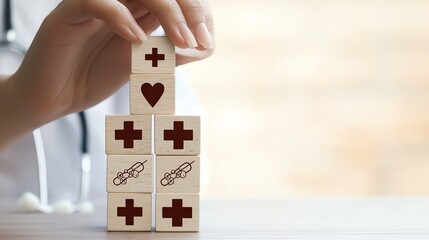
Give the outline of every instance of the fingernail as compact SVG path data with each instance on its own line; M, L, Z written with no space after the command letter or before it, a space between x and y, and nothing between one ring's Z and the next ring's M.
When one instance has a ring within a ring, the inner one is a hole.
M144 32L137 23L133 24L131 26L132 29L131 29L135 36L142 42L147 40L147 37L145 33Z
M195 33L199 43L206 49L212 49L214 48L214 44L210 33L205 23L199 23L196 27L195 29Z
M179 26L179 31L182 36L190 48L196 48L198 45L197 41L193 34L189 28L186 23L180 23Z

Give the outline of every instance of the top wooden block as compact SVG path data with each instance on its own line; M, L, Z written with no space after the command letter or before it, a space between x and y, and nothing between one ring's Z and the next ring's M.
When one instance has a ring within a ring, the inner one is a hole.
M175 73L175 47L170 41L168 37L160 36L155 37L148 37L148 40L143 42L142 44L132 44L132 69L131 71L133 74L138 73L160 73L158 74Z

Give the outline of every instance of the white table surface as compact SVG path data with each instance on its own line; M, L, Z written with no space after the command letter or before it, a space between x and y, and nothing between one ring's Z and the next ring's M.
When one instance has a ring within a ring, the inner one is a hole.
M429 198L363 198L361 199L305 199L271 200L217 201L203 201L201 211L201 229L199 233L158 233L106 232L106 208L100 205L93 214L55 215L33 214L19 213L13 203L0 203L0 239L122 239L126 238L137 239L331 239L429 239Z

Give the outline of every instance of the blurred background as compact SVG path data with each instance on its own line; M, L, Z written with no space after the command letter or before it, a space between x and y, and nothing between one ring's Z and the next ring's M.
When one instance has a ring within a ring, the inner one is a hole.
M300 196L429 195L429 0L351 0L345 1L321 0L213 0L212 4L217 28L217 52L209 59L185 67L205 109L203 147L208 159L203 172L206 183L203 194L207 198L254 198Z

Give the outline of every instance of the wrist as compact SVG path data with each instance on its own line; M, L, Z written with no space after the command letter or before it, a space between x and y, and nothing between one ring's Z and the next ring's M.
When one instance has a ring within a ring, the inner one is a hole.
M14 115L19 118L24 118L21 123L33 130L61 116L63 109L60 110L56 108L54 101L45 101L46 93L41 92L36 79L32 79L28 77L30 74L20 70L18 70L14 75L10 76L8 89L11 94L10 98L13 99Z
M32 117L26 114L22 105L22 100L20 99L20 95L16 91L14 84L14 76L9 76L7 77L3 77L0 81L0 111L2 112L2 116L0 118L0 151L6 147L11 144L24 135L34 129L37 124Z
M48 120L48 116L35 109L31 99L26 91L18 86L17 74L5 77L0 83L0 111L4 113L0 119L0 133L0 138L7 136L12 138L17 138L45 124ZM1 146L1 139L0 144Z

